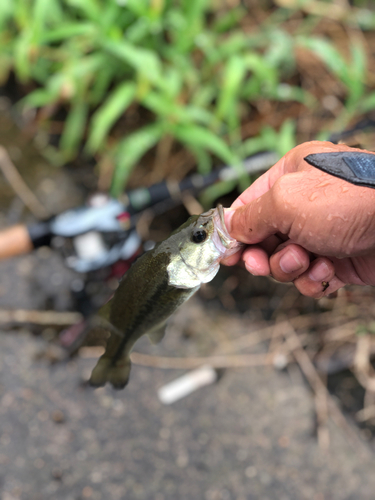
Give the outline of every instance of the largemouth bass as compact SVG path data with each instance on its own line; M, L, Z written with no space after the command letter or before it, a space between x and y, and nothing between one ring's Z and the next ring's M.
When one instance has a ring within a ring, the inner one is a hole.
M109 382L116 389L124 388L128 382L131 364L130 353L136 341L144 334L148 334L153 342L160 341L164 334L166 321L179 306L193 295L203 283L211 281L218 272L221 259L238 251L241 244L230 236L225 226L223 208L220 204L216 209L212 209L205 213L192 216L168 238L140 257L125 274L112 298L99 313L105 327L110 334L105 351L94 368L89 383L94 386L102 386Z

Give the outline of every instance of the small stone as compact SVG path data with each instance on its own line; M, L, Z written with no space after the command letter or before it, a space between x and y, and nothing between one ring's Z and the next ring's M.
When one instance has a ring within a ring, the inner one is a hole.
M82 493L82 497L85 498L91 498L93 493L93 489L89 486L87 486L83 488Z
M62 470L58 468L53 468L51 472L52 478L58 481L61 481L63 476L63 474Z
M51 414L51 419L56 423L60 424L65 422L65 417L64 413L60 410L54 410Z

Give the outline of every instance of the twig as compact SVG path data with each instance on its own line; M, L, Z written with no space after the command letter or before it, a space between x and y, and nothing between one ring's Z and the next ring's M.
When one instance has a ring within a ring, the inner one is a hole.
M5 177L15 192L26 206L27 206L34 216L40 219L45 219L50 215L46 208L41 204L34 194L26 184L13 163L4 147L0 146L0 167Z
M315 1L306 2L302 5L295 0L277 0L276 3L279 7L294 8L300 7L304 11L308 14L310 14L324 17L329 18L335 21L345 21L349 15L353 16L355 12L357 17L361 10L353 8L348 8L344 3L344 5L336 3L326 3L322 1L314 0Z
M184 206L190 215L199 214L203 212L204 212L203 206L189 193L185 193L182 197L182 201Z
M331 328L324 333L324 340L326 343L331 342L344 341L342 340L346 339L354 334L359 323L359 319L356 319L339 326Z
M325 386L321 380L314 366L305 350L303 348L299 338L292 325L290 325L285 327L283 332L285 336L286 342L292 353L313 390L315 394L315 405L317 414L318 426L318 441L322 450L327 451L329 444L329 433L327 425L327 420L328 416L327 407L328 392Z
M82 315L77 312L62 312L50 311L24 310L19 309L17 310L0 310L0 323L30 323L42 325L71 325L83 320L82 319Z
M270 338L276 338L283 335L283 329L291 325L292 326L297 329L305 329L317 323L316 313L297 316L289 319L281 321L254 331L248 334L242 336L235 340L229 341L221 346L220 347L234 351L238 351L250 347ZM353 334L358 323L358 321L352 321L343 325L329 329L325 334L331 340L330 334L332 334L332 340L335 340L340 337ZM333 315L330 311L329 313L320 313L318 325L327 325L333 320L337 320L337 312ZM343 328L345 329L343 333Z
M320 378L313 364L308 355L301 345L299 338L291 324L284 331L285 337L289 347L307 380L314 391L318 401L316 407L318 413L319 410L318 419L319 423L323 422L326 428L326 414L329 414L337 426L345 430L348 441L354 446L360 445L364 454L365 450L362 442L347 422L336 402L330 395L327 388ZM322 429L318 430L318 434L319 444L323 447L327 445L328 441L327 435L328 429ZM367 448L365 454L368 454Z
M366 390L371 392L375 392L375 381L374 370L372 366L370 361L371 353L371 337L369 334L358 337L356 346L356 350L354 358L353 367L354 372L356 377L359 382Z
M208 365L214 368L234 368L272 365L274 360L265 354L239 355L231 355L200 357L181 358L175 357L162 357L149 355L133 352L131 355L132 362L139 365L167 369L192 369L204 365Z
M356 417L357 421L362 422L375 418L375 405L372 405L365 408L364 408L356 413Z

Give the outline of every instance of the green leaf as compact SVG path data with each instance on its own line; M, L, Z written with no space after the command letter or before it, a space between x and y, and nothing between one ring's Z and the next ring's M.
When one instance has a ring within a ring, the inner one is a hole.
M216 183L204 190L204 192L200 195L199 200L205 209L209 209L210 207L214 206L216 200L220 197L228 193L234 189L237 184L237 180L226 180L228 181L223 181Z
M88 111L88 104L81 98L77 97L74 102L65 122L64 129L60 141L60 146L67 159L71 159L76 152L84 134Z
M216 115L219 119L228 118L232 122L233 126L238 125L239 121L238 110L236 109L240 95L240 88L247 70L247 65L245 59L238 56L232 56L228 61L224 69L223 82L219 96Z
M204 175L208 174L211 170L212 164L212 159L209 153L204 149L200 147L190 145L188 148L190 149L197 161L197 168L199 173L203 175Z
M363 46L359 43L355 43L351 45L351 61L346 61L337 49L328 41L318 38L313 38L301 37L299 40L303 46L311 50L322 59L322 60L332 72L346 87L348 94L347 103L346 103L349 113L353 112L358 101L362 96L364 92L364 84L366 73L366 55Z
M119 85L115 90L111 92L109 96L104 103L96 112L93 116L91 128L87 144L87 148L89 152L94 153L98 151L106 138L110 129L119 118L126 110L134 99L136 92L136 84L126 82Z
M297 145L296 138L296 125L295 121L290 119L286 119L282 124L278 136L277 147L277 151L282 158L285 154Z
M25 97L21 102L21 104L25 104L27 106L34 108L42 107L54 102L58 96L50 91L50 89L36 89Z
M305 37L300 37L296 40L302 45L312 51L318 56L322 59L331 71L338 77L346 81L347 79L348 66L346 62L340 53L333 45L333 44L321 38Z
M161 62L157 55L153 51L146 49L134 46L123 40L121 41L106 41L103 45L104 49L117 57L126 63L153 83L163 85L164 81L162 77L162 67Z
M17 76L21 82L26 83L31 75L31 65L29 56L30 50L31 34L30 30L24 30L24 31L15 42L14 51L14 59L15 71Z
M348 79L347 84L350 92L348 98L347 106L351 107L356 105L358 100L363 96L364 92L364 83L366 79L367 64L366 55L364 48L362 44L357 42L351 45L351 59L350 70L348 73Z
M375 109L375 92L371 92L370 94L363 98L359 104L358 111L360 113L366 113Z
M248 53L244 58L247 68L253 72L253 77L257 79L260 84L261 88L264 92L275 92L278 84L278 74L275 68L268 64L266 60L260 55L255 53Z
M127 179L130 174L132 169L144 154L151 148L156 145L163 135L165 130L161 123L158 123L146 126L130 135L121 141L118 146L115 153L116 165L111 191L112 195L116 197L120 195L125 186Z
M65 0L68 5L76 8L82 11L83 14L89 19L96 22L100 22L101 17L103 14L102 9L100 5L97 0Z
M317 103L317 102L314 96L300 87L294 86L284 83L280 83L276 88L275 93L270 96L275 99L281 101L296 101L302 103L308 107L312 106Z
M268 150L269 142L270 142L268 138L261 135L261 136L252 137L252 138L245 140L241 146L241 152L243 157L251 156L259 152ZM275 141L273 145L275 146ZM273 139L275 138L273 135Z
M47 44L62 41L66 39L70 39L74 37L85 36L94 36L97 32L96 27L91 23L82 21L78 23L76 22L59 23L61 24L57 27L43 32L40 37L40 43Z
M107 64L106 71L100 71L96 73L95 78L92 83L90 90L90 101L93 106L95 106L102 102L105 97L112 82L115 79L117 72L116 68L111 64Z
M55 6L54 0L35 0L33 8L31 28L32 34L32 39L31 37L33 43L39 43L44 27L50 12Z
M237 162L237 159L225 142L225 141L206 128L195 125L184 125L173 127L173 135L181 142L189 147L199 147L207 150L213 153L223 161L229 164Z
M246 14L245 8L241 6L241 7L230 8L227 12L219 15L212 28L215 32L220 33L225 33L231 29L236 27L241 20Z
M0 3L0 26L2 26L8 19L13 14L14 8L14 0L2 0Z

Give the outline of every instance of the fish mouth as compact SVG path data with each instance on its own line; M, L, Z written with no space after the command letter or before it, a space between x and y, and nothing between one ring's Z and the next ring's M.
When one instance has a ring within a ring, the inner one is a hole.
M227 229L224 218L224 209L222 205L218 204L213 215L213 221L215 232L219 238L215 238L215 233L214 236L214 242L217 247L219 242L221 242L219 246L223 246L225 250L224 251L225 257L231 255L237 251L243 245L232 237L230 235Z

